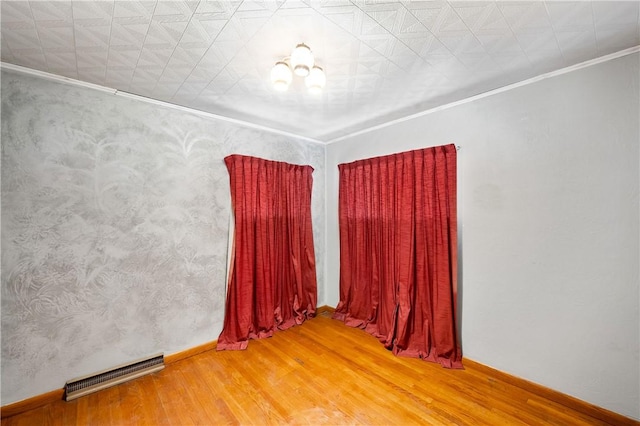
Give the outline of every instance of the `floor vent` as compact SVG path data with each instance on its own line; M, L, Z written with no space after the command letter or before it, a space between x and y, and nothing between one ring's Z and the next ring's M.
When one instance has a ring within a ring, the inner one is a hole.
M65 384L65 400L70 401L79 397L137 378L141 376L162 370L164 367L164 356L161 354L146 358L108 370L91 375L71 380Z

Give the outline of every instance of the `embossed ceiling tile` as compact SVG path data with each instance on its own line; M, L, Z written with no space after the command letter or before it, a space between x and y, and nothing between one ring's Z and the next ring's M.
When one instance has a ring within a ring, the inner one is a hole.
M171 81L159 81L157 85L153 89L152 91L154 95L160 97L163 101L169 102L180 87L180 83Z
M34 50L41 51L41 47L39 37L35 26L30 28L25 28L15 29L11 31L6 31L2 33L3 39L5 39L7 44L14 54L18 54L17 50Z
M434 24L434 28L429 28L432 33L438 37L442 34L451 33L470 32L468 27L456 12L450 5L448 5L442 8Z
M145 67L137 66L135 70L131 80L131 84L136 86L140 84L150 84L156 85L162 73L162 69L153 67Z
M532 76L548 72L557 69L565 67L569 65L560 52L544 50L534 50L526 52L531 64L530 71L530 76Z
M156 2L150 1L132 1L116 1L113 13L113 20L116 22L133 24L134 23L149 23L154 10L156 6Z
M409 34L424 34L429 32L426 26L421 22L418 19L415 15L405 8L399 15L402 18L400 22L398 27L394 30L394 34L398 35Z
M201 93L198 97L202 96L207 97L214 95L221 95L225 93L234 85L235 85L239 78L240 77L229 69L225 68L212 79L210 83Z
M221 30L215 40L217 42L232 42L241 44L247 41L249 37L244 26L248 24L251 18L245 18L248 20L244 21L234 15ZM262 16L263 24L268 18ZM259 30L254 28L252 32Z
M37 25L45 27L53 26L57 27L62 26L66 26L71 27L73 16L72 12L71 1L57 1L53 2L31 1L29 4L33 13L33 17L37 24Z
M502 17L495 3L491 2L451 2L453 9L469 29L475 33L477 30L481 30L486 27L487 24L493 24L496 19L496 15L500 15L504 24L503 29L508 29L508 26Z
M449 4L445 1L405 1L403 3L408 10L428 29L431 31L439 26L439 24L445 17L448 12L451 8Z
M378 76L384 74L389 66L390 63L387 61L382 61L374 59L363 59L357 62L356 71L358 75L371 75ZM345 66L342 73L338 73L338 75L350 75L350 67Z
M55 69L59 71L67 69L70 72L76 73L76 54L74 49L68 49L59 48L55 49L44 50L45 57L47 61L48 67L51 69Z
M546 7L553 26L556 32L562 32L566 31L577 32L584 32L589 31L593 32L594 28L594 24L591 3L587 2L572 1L570 2L546 2Z
M491 57L484 54L471 53L459 54L458 58L461 63L465 65L471 74L478 76L480 75L487 76L495 73L497 69L496 65Z
M98 2L82 1L72 1L72 7L73 19L74 25L86 26L95 26L110 25L113 15L115 6L113 1L102 1Z
M467 33L469 35L465 39L464 43L460 44L456 52L465 53L472 53L479 54L486 53L484 47L477 37L473 34Z
M242 38L243 41L247 41L252 37L266 24L273 14L271 10L249 10L236 12L230 20L230 23L237 26L237 31Z
M44 49L60 47L65 48L74 48L74 31L73 27L41 27L38 23L38 32L42 48Z
M161 72L168 62L173 52L173 48L162 49L164 48L157 48L154 46L145 46L141 51L136 62L133 62L134 66L137 63L137 67L156 68Z
M594 23L597 31L604 30L612 30L629 27L634 25L638 25L638 17L640 10L640 2L636 1L610 2L605 2L597 1L592 3L593 11Z
M33 26L33 15L29 3L24 1L10 1L7 0L0 2L0 21L3 25L11 23L27 23L31 26Z
M486 34L476 34L476 38L482 43L484 49L491 55L498 53L499 54L520 54L524 55L523 51L517 38L511 34L500 35L498 34Z
M405 71L410 69L417 64L423 63L423 59L413 51L404 44L398 40L394 40L392 44L391 52L388 58L392 63L396 65L400 68Z
M248 96L246 95L250 94L255 95L258 102L262 97L266 95L263 82L260 80L248 78L243 78L238 80L236 84L229 89L227 93L229 95L235 96L239 96L244 99L243 102L247 103ZM269 94L269 99L271 96ZM263 106L267 106L266 104Z
M420 56L427 60L434 57L453 57L453 53L439 40L434 37L428 39L427 43L423 47Z
M465 76L469 73L468 69L455 57L449 57L442 55L444 56L438 57L434 56L427 59L428 62L434 71L435 70L437 72L447 76L452 79L461 76L459 75Z
M393 35L377 21L366 13L363 13L357 23L359 25L356 29L355 35L359 35L361 39L363 39L368 36L381 36L390 37Z
M374 50L382 57L388 57L392 52L397 40L393 35L386 33L388 34L368 35L361 35L360 38L362 42Z
M506 71L525 70L529 70L531 66L529 59L523 52L515 52L512 54L501 53L499 52L492 55L493 61L499 66L501 70Z
M351 34L359 35L362 25L362 20L364 16L367 16L362 10L351 4L347 6L323 6L318 9L329 20L344 30Z
M205 56L201 62L207 61L214 64L222 64L224 65L231 61L235 56L238 50L242 49L243 43L236 40L222 41L216 40L205 54Z
M183 101L190 101L197 97L207 85L209 80L203 80L199 82L191 82L187 80L179 87L174 96L175 99L180 99Z
M180 42L182 44L192 43L195 45L204 45L209 46L216 38L228 21L224 19L213 19L206 14L196 14L189 22L187 27Z
M406 8L400 3L372 3L366 2L364 3L358 3L357 6L373 19L381 26L390 32L399 32L400 27L405 15L407 12Z
M559 54L560 50L557 42L556 35L551 29L543 31L538 31L534 33L517 33L516 36L524 52L528 54L531 51L546 51Z
M73 31L74 33L74 43L76 48L89 47L103 50L106 52L108 48L111 29L110 25L91 26L79 25L74 25Z
M153 46L165 48L175 47L181 39L184 31L189 21L163 21L161 16L154 16L149 26L144 43L145 46Z
M229 19L242 2L241 0L218 0L216 1L200 1L195 11L196 14L207 14L210 18L217 19Z
M424 49L427 44L433 39L433 35L427 32L423 32L421 33L406 33L400 34L396 36L402 43L419 56Z
M477 41L474 36L467 32L461 31L457 32L448 32L445 34L441 33L436 36L442 44L451 52L454 54L462 53L466 52L468 46L477 47L475 44Z
M91 68L106 67L108 54L107 50L99 50L90 47L86 48L82 48L76 49L76 59L78 68Z
M251 11L268 11L272 12L278 9L284 2L284 0L263 0L261 1L245 1L241 3L237 10L238 12Z
M115 19L111 28L109 46L133 46L138 48L142 47L150 25L150 20L147 22L125 23L115 22Z
M318 61L327 68L332 68L339 65L349 64L355 64L357 61L353 59L366 55L361 54L362 47L374 52L375 56L379 56L376 52L356 39L351 37L346 37L341 39L341 42L330 42L329 52L323 59Z
M557 31L555 35L559 46L562 52L565 57L575 57L573 58L584 57L585 52L590 52L590 56L596 53L597 49L595 33L591 30L586 30L568 31L564 30L562 31ZM571 52L576 50L577 57Z
M15 59L15 64L29 68L46 71L47 69L46 61L43 53L35 49L23 49L25 50L12 51L13 55Z
M482 18L477 21L472 31L476 34L485 34L512 35L513 33L501 10L496 6L489 8L490 12L487 16L483 15Z
M92 83L101 85L105 85L105 67L87 68L82 68L78 67L78 79Z
M537 1L531 2L498 2L498 6L515 34L546 32L552 28L550 19L547 13L544 2Z
M111 68L107 68L105 82L109 87L113 87L117 89L124 87L128 87L134 72L134 68L116 67Z
M181 67L177 67L167 66L164 70L160 77L158 81L158 86L169 85L177 85L175 89L171 94L172 95L177 91L179 87L190 74L191 72L191 68Z
M188 21L194 13L199 2L195 1L171 0L173 1L158 1L153 12L154 19L159 19L163 22L173 22Z
M193 69L199 62L202 57L208 49L208 47L186 47L182 44L179 44L175 49L171 58L171 63L167 66L187 67Z
M602 54L606 54L638 45L640 42L637 31L632 28L625 28L624 30L618 29L612 29L608 30L602 29L597 29L596 32L598 51Z
M138 50L134 49L121 49L111 48L109 51L107 61L107 66L110 68L129 68L133 69L136 65L138 59L140 55Z
M309 0L306 1L302 0L287 0L280 6L279 10L288 9L305 8L310 7L309 4Z
M250 77L258 79L266 79L269 75L271 63L261 67L255 63L252 56L247 53L247 49L241 49L232 60L227 64L225 68L232 73L240 78ZM258 69L262 67L262 71Z

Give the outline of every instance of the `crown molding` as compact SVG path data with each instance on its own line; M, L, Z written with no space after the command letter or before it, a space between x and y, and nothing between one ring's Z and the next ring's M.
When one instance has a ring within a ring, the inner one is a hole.
M0 69L5 69L33 76L52 81L99 91L135 100L189 113L207 118L219 120L246 127L271 133L293 138L316 144L325 145L325 142L315 139L296 134L253 123L207 112L183 106L138 95L112 88L50 73L4 62L0 62Z
M615 59L640 52L640 45L638 45L627 49L573 65L557 70L546 73L515 83L495 89L457 101L446 104L390 121L361 130L329 140L326 145L332 144L347 139L404 122L457 106L476 101L477 100L541 81L581 69L586 68Z

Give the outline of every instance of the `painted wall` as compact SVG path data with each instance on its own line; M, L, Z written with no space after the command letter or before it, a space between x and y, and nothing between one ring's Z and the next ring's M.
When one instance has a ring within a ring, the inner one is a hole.
M320 297L323 301L323 261L325 229L324 146L84 88L54 82L2 70L2 303L2 405L63 387L66 380L160 352L170 354L217 339L223 322L230 205L228 174L222 158L235 153L314 166L313 215Z
M639 107L639 57L638 53L486 97L334 143L327 147L327 303L335 306L339 299L339 248L337 218L338 164L368 157L451 143L459 144L459 214L462 281L462 336L463 356L640 420L639 213L640 114Z

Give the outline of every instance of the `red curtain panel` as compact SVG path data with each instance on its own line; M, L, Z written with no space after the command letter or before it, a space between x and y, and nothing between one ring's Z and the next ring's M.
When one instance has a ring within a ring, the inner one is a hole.
M317 304L317 287L311 215L312 167L296 165L240 155L232 155L224 158L230 177L232 207L235 218L235 232L223 330L217 342L217 350L235 350L246 349L249 339L269 337L278 329L286 329L314 316Z
M351 326L362 328L375 336L397 355L420 358L438 363L449 368L462 368L462 356L456 329L457 271L456 149L453 144L363 160L339 165L340 289L340 301L333 316Z

